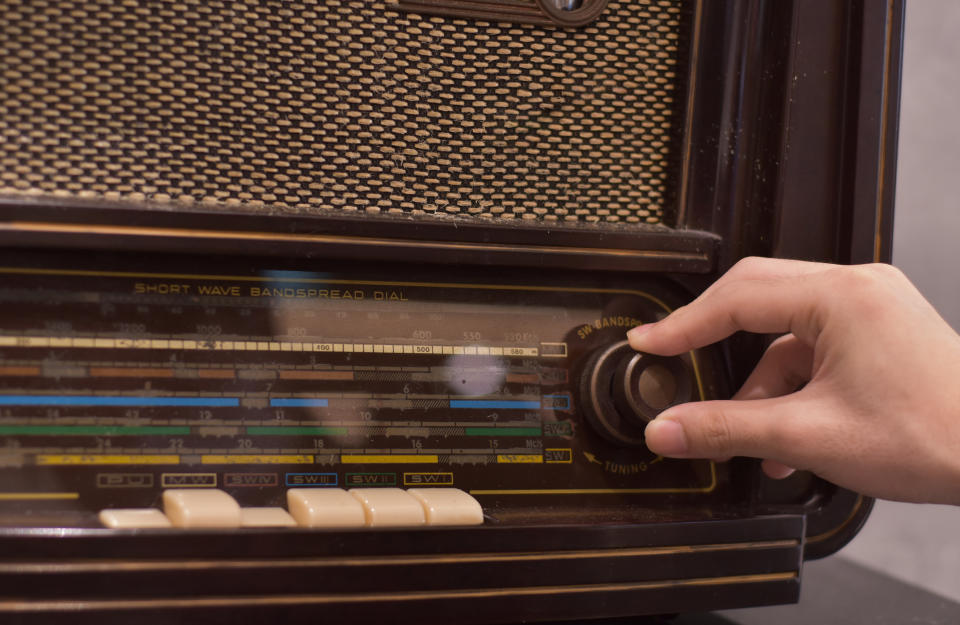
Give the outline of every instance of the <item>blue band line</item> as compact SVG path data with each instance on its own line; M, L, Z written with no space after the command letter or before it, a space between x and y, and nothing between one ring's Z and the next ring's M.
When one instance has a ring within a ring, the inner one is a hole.
M328 399L312 398L278 398L270 400L270 407L328 407Z
M477 409L540 409L540 401L506 400L450 400L450 408Z

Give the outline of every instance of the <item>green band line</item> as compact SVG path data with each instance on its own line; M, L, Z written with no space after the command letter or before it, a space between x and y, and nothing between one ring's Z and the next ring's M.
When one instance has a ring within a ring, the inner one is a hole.
M279 435L283 436L304 435L327 436L344 436L348 434L348 427L320 427L270 426L258 427L253 426L245 428L248 435ZM464 429L464 436L542 436L542 428L534 427L529 428L511 427L497 428L493 427L475 427Z
M265 427L247 427L246 430L248 435L279 435L283 436L300 435L335 436L345 436L348 432L348 428L344 427L299 427L267 426Z
M531 427L527 428L519 427L468 427L463 430L466 436L484 436L488 437L509 436L542 436L542 430L538 427Z

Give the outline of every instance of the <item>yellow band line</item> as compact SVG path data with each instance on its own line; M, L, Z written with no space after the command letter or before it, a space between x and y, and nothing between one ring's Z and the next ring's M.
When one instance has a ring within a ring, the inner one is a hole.
M79 499L79 493L73 492L25 492L21 493L0 493L0 501L37 500L75 500Z
M439 455L418 454L402 455L374 455L353 454L349 455L341 455L340 464L439 464Z
M288 454L274 455L252 454L209 454L205 455L201 455L201 464L266 464L270 465L277 464L312 464L314 461L314 457L310 455L294 455Z
M87 454L41 454L36 456L36 464L43 466L78 465L118 465L123 464L146 465L172 465L180 463L180 455L109 455Z

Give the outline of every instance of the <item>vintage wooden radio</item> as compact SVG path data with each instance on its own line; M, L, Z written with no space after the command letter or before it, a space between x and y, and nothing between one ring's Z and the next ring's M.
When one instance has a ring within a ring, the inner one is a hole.
M675 402L728 397L763 352L763 337L741 337L673 359L632 353L623 333L688 301L743 255L769 255L846 263L890 258L902 9L898 0L301 0L4 0L0 5L0 615L4 623L69 617L73 622L249 622L384 621L485 623L655 614L796 601L802 560L830 554L852 537L868 513L871 501L803 473L775 483L750 458L725 462L668 460L650 453L642 442L645 422Z

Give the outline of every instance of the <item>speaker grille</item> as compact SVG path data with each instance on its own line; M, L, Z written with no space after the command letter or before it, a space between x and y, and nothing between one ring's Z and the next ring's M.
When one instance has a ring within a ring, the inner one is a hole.
M568 30L401 13L383 1L357 0L222 2L207 0L0 1L0 193L154 202L245 211L319 214L336 211L477 216L538 222L668 223L677 182L685 82L689 7L677 0L614 0L595 24Z

